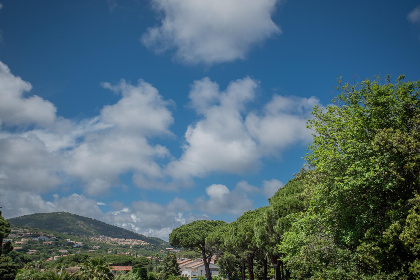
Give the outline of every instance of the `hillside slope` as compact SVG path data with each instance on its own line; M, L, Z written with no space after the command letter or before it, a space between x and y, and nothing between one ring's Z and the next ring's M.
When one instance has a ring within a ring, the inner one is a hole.
M51 213L38 213L9 219L11 225L17 226L21 226L65 233L82 236L107 236L116 238L137 239L145 241L151 244L159 245L167 242L155 237L149 237L115 226L93 219L65 212L55 212Z

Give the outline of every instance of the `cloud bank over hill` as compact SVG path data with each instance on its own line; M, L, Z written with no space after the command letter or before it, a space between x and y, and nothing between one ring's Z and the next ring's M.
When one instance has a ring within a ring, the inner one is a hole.
M17 216L37 212L65 211L104 220L145 234L166 238L172 228L196 219L207 219L213 214L227 214L238 215L254 207L251 195L256 194L270 196L283 184L278 181L263 181L260 187L252 186L243 180L231 189L222 183L205 186L206 194L189 202L178 198L163 204L141 200L134 201L129 205L121 205L112 211L102 211L100 207L105 205L97 199L125 189L120 177L131 173L131 183L142 189L154 189L162 191L176 191L194 183L195 179L219 173L228 174L240 174L257 171L262 165L262 159L278 154L291 145L304 144L310 140L310 135L305 126L305 121L313 105L320 103L316 98L300 98L275 95L261 110L250 109L248 105L256 100L260 82L247 77L230 82L223 91L217 83L205 78L193 82L189 93L190 107L196 112L197 118L189 124L184 135L183 152L178 158L174 157L169 146L158 144L158 140L178 137L170 129L175 120L172 113L175 103L167 99L152 85L142 80L135 85L122 80L118 84L102 83L103 87L121 95L117 103L104 106L97 116L76 121L57 116L54 104L38 96L30 94L31 85L18 76L13 75L7 66L0 63L0 154L0 202L9 215ZM66 196L55 194L52 199L43 198L47 194L55 193L71 188L75 192Z

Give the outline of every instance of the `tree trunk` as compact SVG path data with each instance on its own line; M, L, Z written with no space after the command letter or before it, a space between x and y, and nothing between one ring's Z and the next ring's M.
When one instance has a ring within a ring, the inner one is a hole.
M280 271L280 265L279 265L277 256L271 255L271 262L273 266L274 270L274 279L277 280L284 279L281 274Z
M244 280L245 280L245 261L243 258L241 261L242 266L241 267L241 279Z
M253 265L253 255L251 254L249 254L247 258L248 267L249 279L250 280L254 280Z
M268 268L268 263L267 256L266 256L263 261L264 269L263 276L263 280L267 280Z
M204 248L202 248L203 263L204 263L206 278L207 280L211 280L212 279L211 275L210 266L209 268L209 263L211 259L211 254L210 256L206 256L206 253Z
M281 273L282 279L289 279L288 278L286 274L286 278L285 277L284 272L284 268L283 261L279 261L279 262L281 266Z

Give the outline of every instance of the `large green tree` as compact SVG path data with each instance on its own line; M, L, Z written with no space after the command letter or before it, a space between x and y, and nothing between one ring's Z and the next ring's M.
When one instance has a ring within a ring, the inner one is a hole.
M170 278L172 276L176 276L176 277L181 275L181 271L179 266L177 262L177 259L175 253L171 252L169 252L166 256L164 260L164 265L163 276L165 280Z
M236 221L232 223L228 235L228 237L225 241L225 245L229 252L239 255L241 259L245 261L247 265L248 273L249 280L254 280L254 261L257 256L262 256L263 259L265 257L258 253L259 248L257 244L254 232L254 227L258 216L262 214L265 210L265 208L258 208L258 209L245 212L242 216L239 217Z
M293 269L295 278L305 278L316 277L330 279L372 278L383 279L412 279L418 263L418 254L410 246L411 231L418 212L414 197L419 193L420 166L420 82L404 82L404 77L400 76L395 83L391 83L388 76L383 84L379 79L372 81L366 80L357 85L340 84L341 94L326 108L316 107L313 112L313 118L309 122L309 127L314 131L313 140L307 160L311 172L310 185L310 209L292 227L281 246L281 251L289 253L285 258L289 267Z
M4 244L3 245L3 241L6 237L7 238L11 231L10 225L9 221L3 218L2 213L0 210L0 256L3 256L1 255L6 254L12 250L13 248L11 245L10 241L9 241Z
M211 272L209 266L209 264L214 253L206 244L206 239L213 231L227 223L223 221L218 221L198 220L181 226L173 230L169 237L170 244L175 247L180 247L188 249L197 250L201 252L202 257L205 268L206 274L206 279L211 280Z
M225 278L234 279L235 275L237 276L237 271L239 259L238 255L228 251L225 243L229 235L231 224L226 224L218 228L206 237L206 245L214 254L217 258L217 263L220 268L220 275L224 276Z
M3 240L8 237L11 231L10 225L8 220L4 219L0 210L0 279L9 280L15 279L17 271L17 265L12 262L11 258L5 255L12 251L13 249L10 241L3 244Z
M287 272L285 273L281 259L281 255L276 246L282 239L285 232L289 230L294 219L296 213L301 213L307 208L307 204L305 201L305 193L304 195L305 185L304 180L305 174L299 174L298 177L291 180L283 187L276 192L274 196L269 199L270 205L256 217L255 225L254 226L256 243L260 250L266 254L273 266L275 273L275 280L284 279L288 277Z

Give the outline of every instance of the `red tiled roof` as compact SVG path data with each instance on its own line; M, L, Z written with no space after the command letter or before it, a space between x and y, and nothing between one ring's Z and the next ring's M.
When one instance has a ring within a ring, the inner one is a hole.
M132 270L132 266L110 266L110 269L113 271L130 271Z

